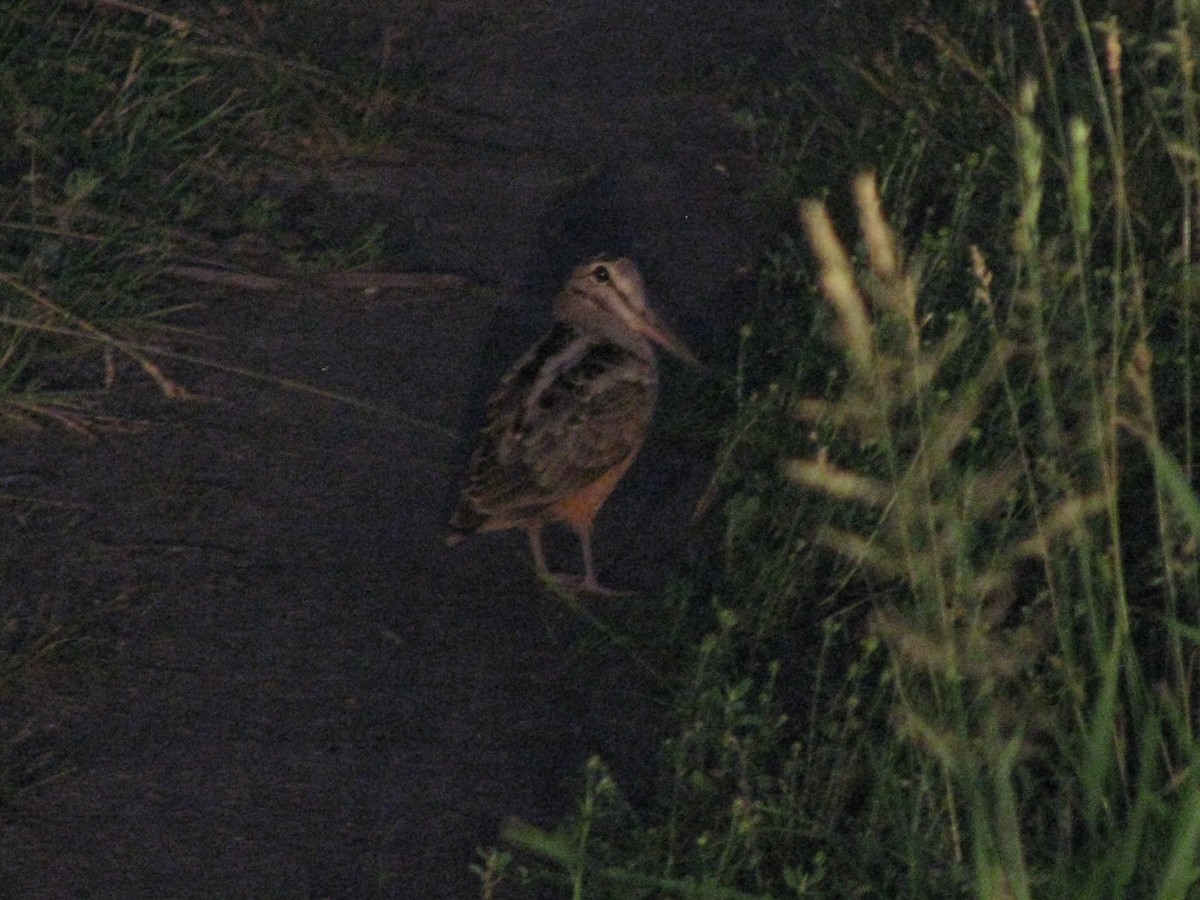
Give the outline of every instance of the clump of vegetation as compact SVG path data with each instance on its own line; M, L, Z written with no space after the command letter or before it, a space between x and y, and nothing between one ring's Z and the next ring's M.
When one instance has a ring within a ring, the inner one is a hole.
M707 629L689 648L690 662L673 698L678 732L665 746L662 792L648 808L630 808L600 760L590 762L577 815L551 834L514 822L505 848L480 865L488 896L503 896L505 881L549 883L571 898L996 897L1184 898L1200 885L1200 753L1195 685L1200 649L1200 502L1196 497L1194 224L1200 156L1195 50L1200 10L1178 3L1166 19L1092 21L1079 1L1061 10L975 3L955 21L897 20L910 45L853 66L865 119L853 137L879 149L878 177L857 177L852 194L858 240L852 253L839 238L848 217L810 200L798 205L806 241L788 237L766 255L769 329L747 327L734 387L739 407L720 453L717 480L725 486L724 564ZM827 146L851 133L829 113L826 134L805 140ZM821 305L806 305L803 284L819 285ZM820 165L774 146L774 159ZM771 118L752 116L761 140ZM801 111L821 129L821 109Z
M10 138L0 150L0 200L6 212L0 225L0 415L29 425L49 419L77 428L95 424L78 398L62 391L112 382L121 366L132 364L172 397L182 393L143 344L162 334L171 302L161 277L166 266L183 258L202 262L217 256L214 242L247 231L269 232L278 227L277 201L262 191L267 166L283 169L295 159L346 146L349 134L369 123L374 111L371 88L352 95L333 74L272 52L261 42L258 28L196 9L169 14L127 3L24 1L7 8L0 34L0 114ZM327 110L341 110L336 121Z

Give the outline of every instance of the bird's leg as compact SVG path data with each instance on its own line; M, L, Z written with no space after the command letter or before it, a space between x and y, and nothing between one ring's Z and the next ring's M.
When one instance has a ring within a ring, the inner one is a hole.
M601 595L618 596L629 595L631 592L610 589L600 584L596 578L591 544L592 530L591 522L582 523L576 522L570 525L577 535L582 549L585 573L583 578L549 572L541 540L541 525L527 525L526 530L529 537L531 550L539 577L543 578L571 591L581 591Z
M527 526L527 531L529 538L531 550L539 576L546 578L552 578L547 567L541 539L541 524Z
M604 593L595 576L593 556L591 544L592 528L591 522L580 524L577 529L577 533L581 546L585 572L585 576L582 589L597 593Z
M582 590L599 595L618 596L629 596L634 592L611 589L601 585L596 577L595 573L591 541L592 537L592 522L576 523L575 529L581 545L585 572L585 577L578 587Z

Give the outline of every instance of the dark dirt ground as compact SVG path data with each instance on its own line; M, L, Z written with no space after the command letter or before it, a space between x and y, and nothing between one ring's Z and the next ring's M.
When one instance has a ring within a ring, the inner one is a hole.
M580 637L589 627L536 584L521 534L482 537L448 550L441 541L484 400L499 374L546 325L549 298L562 272L596 249L634 254L643 266L657 308L704 358L729 356L749 291L742 267L764 234L749 195L755 172L715 85L750 56L787 64L789 36L803 31L788 2L759 2L732 16L722 2L516 4L481 22L475 2L421 4L419 52L444 85L442 123L401 126L386 156L278 182L294 230L388 222L393 236L390 269L462 273L472 284L437 294L207 291L191 322L204 330L203 355L369 401L397 413L390 416L210 369L173 364L170 373L207 401L169 402L128 378L109 406L147 427L88 440L55 429L6 441L0 454L6 492L38 500L19 517L1 507L3 591L48 613L92 602L101 612L84 642L18 678L2 715L28 727L28 739L11 746L8 770L60 774L0 809L0 896L16 898L105 897L467 898L479 895L468 866L510 815L549 825L569 809L583 760L599 752L635 791L651 777L664 719L651 686L622 654ZM603 579L643 591L642 597L586 599L601 619L653 617L657 588L688 560L687 517L708 476L711 449L661 426L600 518L596 549ZM331 55L408 20L409 4L380 2L350 29L325 21ZM692 375L667 362L661 425ZM576 544L566 536L551 548L565 566L578 567Z

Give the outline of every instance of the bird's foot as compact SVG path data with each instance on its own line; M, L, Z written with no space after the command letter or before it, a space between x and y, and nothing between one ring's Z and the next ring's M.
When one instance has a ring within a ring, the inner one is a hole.
M638 592L611 588L601 584L594 578L556 573L548 573L542 576L545 583L553 589L563 590L573 594L585 593L599 596L620 597L635 596Z

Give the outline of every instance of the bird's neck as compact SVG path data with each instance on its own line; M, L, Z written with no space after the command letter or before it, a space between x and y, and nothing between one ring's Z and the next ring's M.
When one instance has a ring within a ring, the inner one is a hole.
M563 311L568 314L556 316L559 322L569 327L582 337L614 344L631 354L652 363L656 360L653 347L649 340L628 326L620 319L597 310L585 308L575 308Z

